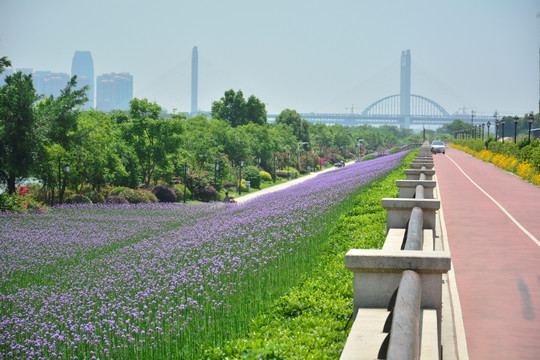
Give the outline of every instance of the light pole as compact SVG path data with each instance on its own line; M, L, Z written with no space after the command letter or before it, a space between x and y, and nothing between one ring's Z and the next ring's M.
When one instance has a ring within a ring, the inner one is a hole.
M528 125L528 142L530 145L531 130L532 124L534 120L533 112L531 112L528 117L527 119Z
M287 154L288 161L287 164L287 179L289 182L290 178L290 171L289 166L290 168L290 162L291 154Z
M276 166L277 154L274 153L274 177L273 181L275 185L276 179Z
M242 169L244 165L244 161L242 159L240 162L240 175L238 191L239 191L239 197L241 194L241 189L242 173Z
M498 132L499 124L500 124L499 120L497 120L495 121L496 129L496 134L495 141L498 141Z
M489 120L487 123L487 136L488 140L490 136L490 129L491 123Z
M189 174L190 169L189 168L187 164L188 163L185 163L184 172L184 197L183 201L185 205L186 201L186 191L187 181L187 177Z
M514 118L514 143L517 143L517 127L519 119L517 115Z
M217 161L218 160L215 160L214 169L215 174L214 185L217 190L217 173L219 169L219 165Z
M482 140L484 140L484 135L485 123L482 123L481 128L481 132Z
M502 143L504 143L504 129L506 120L503 117L501 120L502 137Z

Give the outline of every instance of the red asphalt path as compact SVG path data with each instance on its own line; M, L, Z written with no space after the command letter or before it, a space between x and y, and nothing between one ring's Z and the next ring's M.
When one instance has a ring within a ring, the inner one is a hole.
M462 312L468 351L470 359L540 359L540 187L530 184L516 176L458 150L449 148L444 155L434 155L434 162L446 227ZM498 206L488 195L501 205L507 213ZM472 181L487 193L482 192ZM512 221L509 215L517 221Z

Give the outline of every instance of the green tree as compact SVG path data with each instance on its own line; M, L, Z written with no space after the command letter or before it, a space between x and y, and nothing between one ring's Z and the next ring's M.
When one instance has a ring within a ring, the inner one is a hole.
M276 117L275 122L277 124L284 124L289 126L293 129L293 133L296 137L298 141L306 142L310 142L309 124L306 120L302 119L299 113L294 110L289 109L285 109Z
M214 101L211 112L213 118L223 120L229 123L233 127L248 124L247 116L248 110L246 101L241 90L236 92L232 89L226 91L223 97L218 101Z
M251 123L262 125L267 122L267 112L264 104L257 98L252 94L248 99L246 104L247 108L247 121Z
M85 183L91 184L94 189L98 189L102 186L108 184L117 183L123 178L127 176L127 174L117 151L119 145L117 143L118 139L115 135L112 120L106 113L95 111L86 111L81 113L77 121L77 129L73 135L73 143L71 151L71 169L70 178L71 182L81 185Z
M11 76L7 76L5 80L6 84L0 88L0 179L7 182L8 193L12 194L15 190L16 179L28 176L37 152L36 120L33 105L39 98L33 86L32 76L18 72ZM2 66L9 63L2 57Z
M5 56L1 58L0 59L0 73L3 73L6 67L10 67L11 65L11 63L9 59Z
M162 110L160 106L154 103L150 103L147 99L139 99L135 98L130 103L130 121L122 124L122 130L124 139L133 150L137 158L141 173L141 180L147 188L149 186L157 167L165 169L172 165L174 154L176 154L182 142L181 135L183 131L182 120L174 118L168 119L159 116Z

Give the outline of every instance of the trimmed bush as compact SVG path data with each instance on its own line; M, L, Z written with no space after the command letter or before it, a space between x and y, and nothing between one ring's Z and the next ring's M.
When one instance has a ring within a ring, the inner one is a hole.
M154 187L151 191L155 196L158 200L160 202L175 202L177 201L177 197L174 190L167 186L163 185L159 185Z
M217 199L218 195L218 194L214 187L213 186L209 186L199 191L199 197L201 201L205 202L209 202Z
M255 167L253 166L249 166L245 168L244 180L245 179L246 181L250 181L250 186L254 188L260 189L261 177L259 170Z
M228 190L232 188L236 188L237 186L238 185L234 182L224 182L223 184L223 188L228 189Z
M88 197L82 194L75 194L66 198L64 202L66 204L91 204L92 202Z
M271 182L273 179L270 173L269 173L265 171L260 171L261 180L264 182Z
M130 204L144 203L148 203L157 202L157 199L151 192L140 189L135 189L125 188L117 194L126 199Z
M120 186L121 187L116 187L111 190L109 194L110 196L114 196L119 195L125 188L126 190L126 187Z
M83 189L82 195L86 196L87 198L91 200L92 203L104 203L105 201L104 197L98 192L90 189L85 189L84 191Z
M108 204L128 204L128 201L124 198L120 196L116 195L112 195L107 197L106 202Z

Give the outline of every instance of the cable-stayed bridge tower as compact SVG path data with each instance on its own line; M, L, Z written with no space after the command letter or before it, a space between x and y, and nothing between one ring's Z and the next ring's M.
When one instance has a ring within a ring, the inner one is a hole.
M198 50L196 46L192 49L192 64L191 71L192 69L191 80L191 116L195 116L198 115Z

